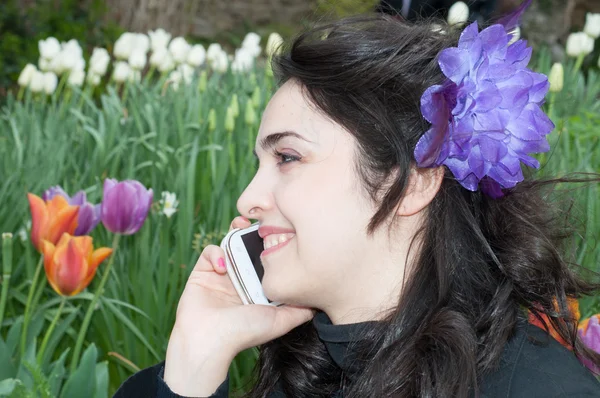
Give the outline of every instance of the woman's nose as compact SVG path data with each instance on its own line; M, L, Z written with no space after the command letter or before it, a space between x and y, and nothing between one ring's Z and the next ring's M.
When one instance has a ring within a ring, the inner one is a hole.
M260 220L265 212L273 208L273 199L272 192L268 184L265 183L264 179L257 173L250 183L242 193L237 202L237 208L240 214L245 217L251 219L256 219Z

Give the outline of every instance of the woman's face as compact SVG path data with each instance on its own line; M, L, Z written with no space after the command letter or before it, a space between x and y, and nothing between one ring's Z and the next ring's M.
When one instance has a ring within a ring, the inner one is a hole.
M291 81L284 84L272 98L263 114L255 149L260 164L256 175L236 203L241 215L259 220L266 248L261 257L264 268L263 285L265 293L271 300L333 311L343 314L358 307L370 307L369 300L380 301L373 293L373 289L388 290L381 284L395 282L378 272L380 261L389 261L388 239L378 233L367 235L366 228L376 209L363 188L355 167L357 148L354 137L321 113L305 99L298 84Z

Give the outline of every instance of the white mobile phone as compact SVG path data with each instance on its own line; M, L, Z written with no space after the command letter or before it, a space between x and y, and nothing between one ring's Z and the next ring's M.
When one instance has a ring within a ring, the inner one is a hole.
M264 251L263 240L258 233L258 223L254 223L251 227L244 229L235 229L229 232L221 242L221 247L225 253L227 272L239 296L244 304L261 304L278 306L283 304L269 300L264 294L261 283L264 272L260 257L261 252Z

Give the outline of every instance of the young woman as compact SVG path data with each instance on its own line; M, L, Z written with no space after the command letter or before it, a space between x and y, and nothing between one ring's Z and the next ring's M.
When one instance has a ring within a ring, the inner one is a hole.
M245 348L260 346L257 380L250 397L600 397L600 384L577 358L600 359L582 345L577 336L577 319L568 302L594 292L599 286L578 275L559 252L565 217L548 197L555 182L524 179L521 166L538 166L530 154L548 150L546 136L554 126L540 108L549 85L545 77L526 68L531 52L521 40L512 45L503 25L494 25L480 32L476 24L466 27L460 36L447 26L445 32L426 24L411 24L382 15L344 20L303 34L273 64L281 84L264 112L255 148L260 167L236 204L241 215L231 225L243 229L256 219L268 250L261 256L264 267L263 286L266 296L287 306L242 305L226 273L222 249L210 245L202 253L180 299L165 362L135 374L121 386L116 397L227 397L227 372L233 358ZM564 346L549 335L548 330L561 338ZM544 328L527 322L530 317Z

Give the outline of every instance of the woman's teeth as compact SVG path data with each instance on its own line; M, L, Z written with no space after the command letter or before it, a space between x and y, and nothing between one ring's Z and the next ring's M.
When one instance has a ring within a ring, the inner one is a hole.
M264 248L266 250L279 244L284 243L296 235L293 233L286 233L284 234L272 234L268 236L263 240Z

